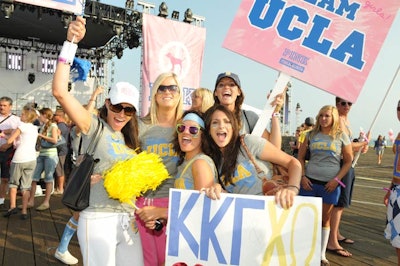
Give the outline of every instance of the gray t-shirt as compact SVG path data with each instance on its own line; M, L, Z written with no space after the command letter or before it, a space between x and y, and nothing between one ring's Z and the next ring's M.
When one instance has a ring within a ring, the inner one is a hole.
M103 175L103 171L110 169L117 161L126 160L136 155L135 151L126 146L122 133L114 131L106 122L100 119L104 126L103 132L94 154L94 157L101 160L95 165L94 172ZM135 210L129 204L121 204L118 200L109 198L109 196L104 186L104 179L101 179L99 182L91 186L89 207L85 210L89 211L102 212L131 212ZM89 132L86 135L81 133L82 139L82 151L86 151L89 144L94 135L99 121L96 116L93 115Z
M145 193L145 197L150 198L164 198L169 197L169 189L174 187L174 179L177 171L177 167L178 157L176 152L173 148L173 144L175 128L173 127L163 127L156 125L150 125L146 124L141 120L139 120L139 138L141 145L142 150L151 153L156 153L161 157L164 164L169 174L169 178L164 181L155 191L149 191Z
M340 164L342 149L342 147L350 144L350 139L347 135L343 133L337 138L333 140L330 135L323 134L319 132L311 138L309 146L310 150L310 159L307 164L305 173L307 177L323 182L327 182L336 176L339 171L341 167ZM308 139L308 135L306 138Z
M237 160L237 165L234 174L233 181L234 185L230 184L226 186L226 190L231 193L243 194L256 195L263 195L262 188L262 180L257 174L257 172L254 166L243 147L241 146L239 154ZM271 178L270 163L262 160L258 159L264 148L266 140L260 137L255 136L246 134L244 138L244 141L250 152L254 156L255 160L259 167L263 170L266 175L265 178Z
M184 189L194 189L194 182L192 174L192 166L194 162L195 161L200 159L205 160L210 167L214 174L214 182L218 184L218 174L214 163L212 159L208 156L203 153L199 153L189 160L185 160L182 164L178 166L178 170L176 175L175 178L175 188ZM183 170L184 170L189 162L191 163L182 175Z

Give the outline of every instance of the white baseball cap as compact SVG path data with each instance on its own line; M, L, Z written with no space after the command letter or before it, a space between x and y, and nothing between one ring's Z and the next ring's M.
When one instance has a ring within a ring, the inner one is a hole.
M139 100L139 92L137 88L133 85L127 82L119 82L115 84L114 84L110 90L109 92L109 96L111 103L111 104L115 105L121 103L126 103L130 104L134 106L136 110L138 110Z

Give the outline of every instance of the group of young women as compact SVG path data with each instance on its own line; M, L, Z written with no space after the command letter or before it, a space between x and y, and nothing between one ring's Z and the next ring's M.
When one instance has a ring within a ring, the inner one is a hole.
M299 154L300 162L280 149L281 139L278 115L271 116L271 124L261 137L250 135L258 118L254 113L242 110L244 95L239 78L235 73L225 72L218 75L213 94L215 103L203 113L200 107L184 112L182 100L182 90L177 76L173 73L161 73L152 86L150 111L144 118L138 118L136 112L138 107L139 93L135 87L127 83L119 83L111 88L109 95L100 111L99 118L88 111L68 91L70 67L78 43L85 35L85 21L81 16L69 24L66 42L63 47L54 77L52 91L54 96L71 119L81 131L83 138L83 146L87 145L99 122L104 125L104 132L94 156L101 160L95 165L90 197L90 206L79 214L78 237L84 265L132 265L162 265L165 261L166 236L165 230L168 219L168 197L170 188L192 189L204 191L211 199L218 199L223 192L259 195L263 195L262 182L245 148L254 156L257 163L266 172L268 177L272 177L271 164L279 165L287 169L288 186L278 191L275 196L276 203L286 210L294 204L295 196L300 192L313 194L317 188L314 184L320 185L325 194L337 190L338 182L346 170L351 156L347 154L349 140L339 132L337 124L335 107L323 107L317 117L317 127L310 133L311 143L311 152L322 146L316 142L323 143L327 148L319 157L324 158L333 153L334 157L329 163L330 174L324 180L320 180L318 167L305 167L303 156L306 148L300 147ZM161 157L170 177L163 182L156 190L147 192L136 200L135 208L108 197L102 177L102 172L113 166L116 161L131 158L141 151L153 152ZM335 192L324 207L324 215L328 213L336 196ZM339 167L341 150L345 151L345 166ZM238 169L246 169L246 175L238 175ZM280 105L283 101L278 97L274 103Z

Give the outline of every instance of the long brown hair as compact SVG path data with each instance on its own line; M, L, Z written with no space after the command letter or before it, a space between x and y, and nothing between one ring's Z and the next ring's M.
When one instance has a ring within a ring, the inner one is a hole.
M43 126L43 128L41 132L43 135L47 135L47 132L50 126L53 122L53 113L51 109L46 107L44 108L43 108L39 111L41 115L44 115L47 120L47 121Z
M210 146L210 150L209 155L213 160L215 164L219 170L219 181L224 185L233 184L232 181L237 164L237 160L240 150L241 143L240 142L240 127L236 117L232 111L228 110L224 105L217 104L208 109L205 115L205 119L206 135ZM221 111L225 113L231 123L232 127L232 138L222 152L221 150L210 135L211 119L212 115L217 111Z

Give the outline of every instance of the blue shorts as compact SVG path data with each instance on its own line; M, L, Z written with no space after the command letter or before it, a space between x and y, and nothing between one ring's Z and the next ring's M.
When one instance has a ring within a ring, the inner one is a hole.
M340 195L341 187L339 186L333 191L329 194L325 189L325 185L321 183L317 182L319 183L313 183L312 186L312 190L306 190L302 188L301 187L299 195L304 196L308 196L321 197L324 204L337 204Z
M340 180L347 186L345 188L341 188L341 191L340 196L338 202L335 206L336 207L343 207L347 208L350 206L351 202L355 178L355 172L353 167L351 167L344 177Z

